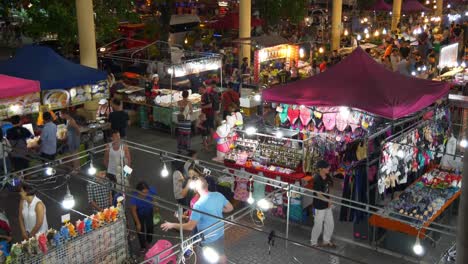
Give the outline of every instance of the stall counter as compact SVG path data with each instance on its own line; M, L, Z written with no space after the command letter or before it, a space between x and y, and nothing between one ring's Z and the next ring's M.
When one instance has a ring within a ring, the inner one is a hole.
M282 181L283 181L294 184L296 181L300 181L302 179L306 176L305 173L301 172L296 172L291 174L287 174L278 172L274 172L264 169L260 168L246 167L246 166L231 162L225 160L224 163L227 167L235 169L240 169L244 168L246 172L257 174L261 172L266 177L274 179L278 176L281 177Z

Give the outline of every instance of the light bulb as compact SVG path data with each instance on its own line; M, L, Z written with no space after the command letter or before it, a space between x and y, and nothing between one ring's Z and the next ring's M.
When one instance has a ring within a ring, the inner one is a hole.
M387 32L385 28L382 30L382 34L385 35L387 34Z
M279 139L283 138L284 135L283 135L282 131L278 131L275 133L275 137Z
M62 202L62 207L67 210L72 209L75 205L75 200L73 196L74 195L71 195L68 185L67 186L67 192Z
M210 247L203 247L202 249L204 258L207 262L212 263L218 263L220 258L220 257L216 250Z
M299 51L299 56L300 58L304 58L305 54L304 48L300 48Z
M424 71L428 70L426 69L428 68L424 65L422 69Z
M405 157L405 154L403 150L399 149L397 152L397 156L402 159L403 158Z
M322 47L319 48L319 53L324 53L324 48Z
M261 100L261 95L259 94L255 94L254 96L254 100L258 102L262 101Z
M55 175L56 171L55 169L49 166L49 168L48 166L45 170L45 172L47 176L51 176Z
M359 42L362 38L360 34L357 35L357 39Z
M165 178L166 177L169 175L169 172L165 163L164 163L163 167L161 171L161 176Z
M94 166L92 162L91 161L90 166L88 169L88 174L91 175L95 175L97 172L97 170Z
M340 106L339 112L340 110L340 115L345 119L347 119L348 118L350 113L350 109L348 107L342 106L341 108Z
M466 139L462 139L459 144L461 144L459 145L463 148L466 148L468 145L468 141Z
M368 28L365 28L364 31L365 34L368 34L369 32Z
M414 253L419 256L423 255L424 251L424 249L420 242L419 237L417 237L416 240L415 245L414 243L413 249Z
M451 4L449 4L448 3L447 8L451 8Z
M249 196L247 200L247 203L252 204L254 203L254 199L252 195L252 192L249 192Z
M272 203L265 198L262 199L257 202L257 206L264 211L268 210L272 208Z
M416 76L416 72L414 71L412 71L411 74L412 76Z
M349 35L349 33L347 29L344 30L344 35L347 36Z
M380 35L379 31L375 31L374 36L377 37Z
M460 66L464 68L466 68L466 64L465 61L463 61Z
M256 133L257 129L254 127L247 127L245 131L247 135L254 135Z
M366 40L367 39L371 36L367 33L366 35L365 35Z

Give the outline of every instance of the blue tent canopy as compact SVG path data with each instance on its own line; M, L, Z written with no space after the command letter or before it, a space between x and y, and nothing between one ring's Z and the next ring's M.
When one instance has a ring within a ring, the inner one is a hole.
M29 45L17 50L16 55L12 58L0 64L0 74L12 76L32 80L38 80L40 83L41 90L61 89L65 89L81 85L94 84L107 78L106 72L74 63L60 56L50 48L43 46Z

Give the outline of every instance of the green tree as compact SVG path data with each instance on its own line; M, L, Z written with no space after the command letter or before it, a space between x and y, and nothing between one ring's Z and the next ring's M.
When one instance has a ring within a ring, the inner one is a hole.
M66 51L70 51L77 42L78 36L75 1L71 0L64 1L62 0L30 0L31 6L26 8L27 18L23 26L25 34L36 40L43 38L48 35L54 35ZM137 22L138 18L137 14L133 13L133 8L130 0L94 0L94 7L95 17L96 39L98 44L103 44L112 40L118 37L118 23L122 21Z
M293 24L297 24L301 22L307 14L307 0L256 0L255 3L255 7L259 10L261 18L264 19L267 26L273 27L277 25L280 19L289 19Z

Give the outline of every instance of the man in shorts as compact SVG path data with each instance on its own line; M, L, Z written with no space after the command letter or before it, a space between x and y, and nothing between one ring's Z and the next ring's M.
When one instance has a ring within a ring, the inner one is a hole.
M204 239L201 243L202 248L210 248L216 251L220 257L219 262L217 262L223 264L228 262L224 252L224 223L217 219L199 212L203 212L221 218L223 217L223 213L230 213L233 209L232 205L220 192L208 192L208 184L204 177L200 177L194 180L195 182L196 190L200 196L199 200L195 203L191 214L190 219L187 223L182 224L183 230L191 231L197 228L198 232L208 229L204 234ZM171 223L167 222L161 225L161 228L165 231L172 229L180 229L180 223ZM200 263L212 263L202 258ZM200 254L201 257L204 254Z

